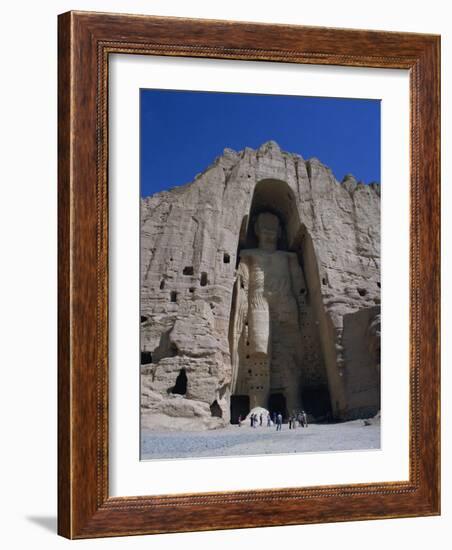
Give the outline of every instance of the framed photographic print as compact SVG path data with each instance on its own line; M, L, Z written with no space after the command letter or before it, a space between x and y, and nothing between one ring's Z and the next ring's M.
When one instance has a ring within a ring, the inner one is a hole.
M296 524L439 514L439 36L81 12L70 12L59 16L59 534L74 538Z

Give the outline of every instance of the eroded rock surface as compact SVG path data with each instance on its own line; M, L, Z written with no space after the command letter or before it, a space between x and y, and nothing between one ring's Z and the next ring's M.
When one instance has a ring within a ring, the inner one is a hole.
M143 426L150 428L181 429L217 428L227 424L252 406L247 395L234 393L232 358L234 351L231 323L234 316L234 293L237 289L241 250L256 250L259 242L254 228L259 213L268 212L278 217L281 229L277 246L278 252L296 257L300 272L298 283L291 283L299 316L290 343L280 322L272 320L270 328L272 341L268 359L268 409L300 408L317 418L327 417L345 419L374 414L380 409L379 358L380 319L380 184L363 185L350 175L338 182L330 170L317 159L304 160L301 156L281 151L276 142L267 142L256 150L247 148L239 153L229 149L191 183L141 200L141 409ZM286 356L283 362L292 362L291 368L281 372L297 371L294 380L289 373L277 377L276 363ZM245 367L243 360L239 367L239 381Z

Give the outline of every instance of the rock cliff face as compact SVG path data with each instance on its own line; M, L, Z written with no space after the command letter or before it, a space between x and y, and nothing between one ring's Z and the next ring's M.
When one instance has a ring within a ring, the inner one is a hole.
M297 371L296 405L316 418L327 417L346 419L375 414L380 409L379 341L380 287L380 184L363 185L348 175L340 184L330 170L317 159L304 160L301 156L281 151L276 142L267 142L256 150L248 149L238 152L229 149L191 183L141 200L141 405L142 425L149 428L184 429L215 428L228 424L241 411L247 408L246 395L233 395L231 359L232 351L231 326L241 250L256 248L255 220L260 213L269 212L277 216L282 227L277 249L295 254L301 269L303 283L297 291L299 343L295 360ZM272 324L273 340L270 370L287 351L284 332L277 324ZM278 380L268 408L284 408L285 391L291 380Z

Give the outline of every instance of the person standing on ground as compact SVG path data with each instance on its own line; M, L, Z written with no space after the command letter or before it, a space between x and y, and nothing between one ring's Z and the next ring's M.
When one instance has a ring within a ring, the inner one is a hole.
M302 413L303 417L303 421L304 427L308 428L308 424L307 415L306 413L303 409Z
M280 413L278 413L276 419L276 429L277 431L281 431L282 429L282 414Z
M271 418L270 413L267 413L267 427L270 427L271 425Z
M304 427L304 423L302 413L300 412L298 416L299 425L300 427Z

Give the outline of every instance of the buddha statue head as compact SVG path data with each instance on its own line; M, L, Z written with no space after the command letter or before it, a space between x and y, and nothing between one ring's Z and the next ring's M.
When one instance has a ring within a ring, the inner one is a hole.
M270 251L275 251L277 248L278 239L280 235L280 224L277 216L269 212L264 212L259 214L255 223L254 228L259 243L258 247L263 250Z

